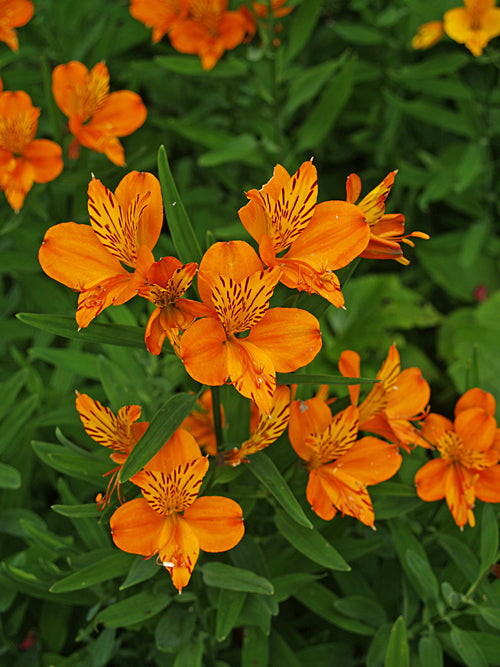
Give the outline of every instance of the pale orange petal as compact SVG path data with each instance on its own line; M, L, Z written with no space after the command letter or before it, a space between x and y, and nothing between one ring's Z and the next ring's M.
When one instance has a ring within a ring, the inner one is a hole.
M374 485L393 477L400 468L402 461L402 457L394 446L371 436L367 436L357 441L354 446L336 461L336 468L341 469L352 477L359 480L367 485Z

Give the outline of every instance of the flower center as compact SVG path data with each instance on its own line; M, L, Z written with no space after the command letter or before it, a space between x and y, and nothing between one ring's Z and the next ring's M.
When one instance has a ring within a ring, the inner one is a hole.
M79 113L82 123L89 119L103 106L109 95L109 73L100 69L96 71L95 67L88 75L85 86L77 89L77 93L79 100Z
M223 2L211 0L191 0L189 8L190 15L193 20L201 23L212 36L218 34L220 21L225 10L223 4Z
M480 470L487 468L495 464L498 459L494 452L483 452L469 448L464 443L456 433L452 431L447 431L438 441L437 446L442 458L451 463L457 463L466 468Z
M32 140L36 132L39 113L38 109L33 108L19 113L13 117L8 117L0 118L0 146L6 150L16 155L23 155L25 148Z

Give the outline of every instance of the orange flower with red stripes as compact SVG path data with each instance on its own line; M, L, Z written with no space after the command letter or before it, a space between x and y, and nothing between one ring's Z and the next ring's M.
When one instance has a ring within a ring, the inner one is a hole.
M359 255L364 258L383 259L393 259L404 265L410 264L408 260L404 257L400 244L404 243L414 248L414 244L408 237L415 237L429 239L428 235L422 232L412 232L408 234L404 233L405 218L403 214L385 214L385 203L393 184L397 171L393 171L388 174L382 182L362 199L357 205L365 216L370 228L370 238L367 247ZM353 173L347 179L347 202L355 204L361 194L361 181L358 175Z
M278 267L265 269L252 247L241 240L213 244L201 260L198 277L198 290L203 303L212 310L212 315L195 321L181 337L180 356L188 373L197 381L210 386L219 386L229 380L242 395L252 399L263 413L270 414L276 383L276 372L290 372L308 364L321 349L321 335L318 320L306 311L294 308L269 308L269 302L281 273Z
M213 553L226 551L236 546L243 536L244 527L241 507L233 499L217 496L198 497L200 487L209 467L208 459L202 456L199 446L188 432L180 428L175 439L171 438L162 449L162 462L157 468L143 471L134 476L133 480L141 489L142 497L130 501L120 506L111 517L110 524L113 541L118 548L129 553L140 554L147 558L157 555L161 565L170 572L174 586L180 592L188 583L201 550Z
M258 242L261 259L267 267L279 267L282 271L280 281L288 287L320 295L337 307L343 306L344 300L338 278L334 272L348 264L364 250L370 237L370 232L363 212L353 204L340 201L329 201L317 204L318 190L316 169L311 160L303 163L297 172L292 176L279 164L275 167L273 177L259 190L252 189L246 193L251 202L239 210L240 220L252 237Z
M126 175L113 193L95 178L88 185L88 208L91 226L72 222L62 223L48 229L39 252L39 260L43 270L52 278L80 293L76 317L79 327L86 327L105 307L122 304L134 297L146 280L147 272L154 261L152 251L160 235L163 219L163 206L160 184L153 174L134 171Z
M475 526L474 507L476 498L485 502L500 503L500 434L495 417L496 402L493 395L478 388L473 388L465 393L456 404L454 422L443 416L433 413L429 414L423 424L422 434L436 449L440 456L426 463L417 473L415 479L417 493L423 501L435 501L445 498L456 524L461 528L467 524Z
M182 19L187 15L188 0L131 0L129 11L133 17L144 24L149 28L152 28L152 42L158 43L177 21Z
M40 110L32 105L31 97L23 91L0 91L0 187L4 192L11 207L17 212L22 208L26 195L35 183L44 183L54 180L61 172L63 168L62 151L60 146L53 141L35 138Z
M393 446L374 437L368 436L358 440L358 408L351 406L333 416L327 404L319 395L305 401L297 400L292 402L290 415L289 432L290 441L298 456L306 462L309 473L309 477L306 494L313 511L324 520L331 520L337 512L354 517L366 525L374 527L375 516L367 487L385 481L397 473L403 459Z
M398 445L409 451L411 446L419 445L427 448L429 446L417 427L412 422L421 421L427 413L430 396L430 388L419 368L413 367L401 371L400 356L394 343L375 378L380 381L375 384L364 400L359 404L360 385L350 385L348 389L352 404L359 407L359 430L375 433ZM346 349L341 355L339 361L339 370L345 377L360 377L360 358L358 353Z
M80 144L98 153L103 153L115 164L119 166L125 165L124 149L118 138L129 135L139 128L145 121L147 112L140 96L132 91L123 90L110 93L109 71L103 61L97 64L89 71L83 63L74 61L56 66L52 75L52 89L55 100L59 108L69 118L68 127L74 138L69 150L70 157L74 158L78 157Z
M34 4L29 0L3 0L0 3L0 40L6 43L13 51L17 51L19 47L17 34L15 28L22 27L30 21L34 13Z

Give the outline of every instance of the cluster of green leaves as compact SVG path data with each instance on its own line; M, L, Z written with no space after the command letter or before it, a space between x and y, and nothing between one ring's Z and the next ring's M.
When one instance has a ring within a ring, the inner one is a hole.
M42 275L35 256L46 228L60 221L88 222L86 190L91 171L112 189L124 174L101 156L85 150L53 183L34 187L17 217L1 200L0 258L1 288L0 354L2 359L0 398L0 666L85 667L125 664L175 665L299 665L438 666L450 661L472 667L500 664L500 583L490 570L498 557L498 513L494 505L477 509L478 527L459 533L444 503L425 505L415 496L413 474L428 459L422 450L407 457L397 478L372 489L377 532L345 516L326 523L313 516L304 498L306 475L285 437L244 466L216 471L213 490L234 497L244 509L246 536L231 553L201 557L188 588L178 597L167 574L153 562L115 550L109 534L110 508L99 514L93 501L110 466L108 456L86 437L73 404L75 388L115 409L135 402L163 435L193 404L188 391L197 388L173 354L152 357L144 348L145 302L107 309L85 332L74 325L75 295ZM397 340L404 366L418 365L432 385L432 409L450 415L458 393L476 384L500 397L499 238L493 223L499 212L494 188L498 180L499 51L494 42L480 59L447 39L426 53L412 53L409 43L419 24L439 17L459 0L354 0L348 3L301 0L276 34L271 20L251 43L226 54L211 72L203 72L197 58L175 53L166 40L151 46L149 30L131 18L125 0L77 3L37 0L34 19L20 31L21 50L15 55L2 45L0 64L4 89L25 90L42 110L38 134L68 145L71 138L50 94L50 71L58 64L77 58L90 67L104 58L111 74L111 88L138 90L148 107L147 124L124 141L129 169L156 171L158 146L164 143L176 181L170 181L164 153L159 162L171 234L162 234L158 251L192 260L214 239L247 238L235 211L245 203L244 190L265 182L278 161L291 172L314 154L321 199L344 198L345 176L354 171L362 176L364 194L394 168L400 169L387 211L405 213L408 228L428 232L433 238L407 251L411 266L362 260L352 278L344 274L347 311L328 309L322 318L324 353L314 364L314 373L334 375L339 353L348 347L361 353L364 375L374 375L393 340ZM225 387L221 393L228 424L226 442L237 445L248 436L248 404ZM183 232L179 192L193 226L193 237ZM150 437L131 463L137 465L158 442ZM300 305L320 313L325 305L302 298Z

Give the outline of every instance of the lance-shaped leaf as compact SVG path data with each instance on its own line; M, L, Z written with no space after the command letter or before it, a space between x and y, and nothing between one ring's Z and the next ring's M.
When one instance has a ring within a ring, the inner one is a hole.
M125 574L129 569L134 556L120 552L111 551L108 555L100 558L93 563L67 576L53 584L50 590L54 593L74 591L84 589L96 584Z
M177 429L183 421L194 408L198 394L179 393L174 395L167 400L154 416L144 434L139 440L127 458L120 473L120 480L124 482L138 472L161 448Z
M19 313L15 316L23 322L33 327L67 338L92 343L102 343L127 347L145 348L144 335L140 328L126 325L92 323L87 328L78 330L78 326L74 318L69 316L61 316L31 313Z
M249 570L238 568L221 563L211 562L202 566L203 581L206 585L224 589L268 595L273 595L274 591L273 587L270 581L264 577L260 576Z
M294 495L270 458L264 452L257 452L250 457L248 467L257 478L270 492L280 504L287 513L299 524L309 529L312 529L312 524L307 518Z
M277 373L276 376L278 384L317 384L340 385L365 384L373 384L380 381L374 378L348 377L340 375L312 374L302 373L298 371L295 372L287 373Z
M184 264L191 262L200 262L202 255L201 249L184 206L180 197L171 172L164 146L161 146L158 152L158 170L167 222L175 249L178 257Z

